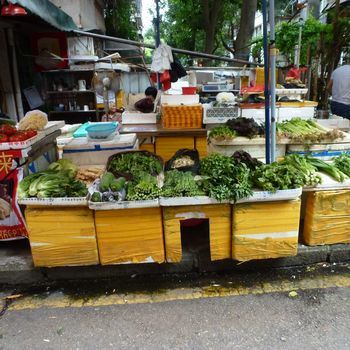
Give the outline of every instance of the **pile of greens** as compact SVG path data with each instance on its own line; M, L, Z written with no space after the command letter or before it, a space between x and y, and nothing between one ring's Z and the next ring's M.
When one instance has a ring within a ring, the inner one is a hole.
M228 126L226 125L221 125L216 127L211 130L208 137L209 141L213 139L216 141L229 141L235 138L238 134Z
M317 174L314 167L309 164L304 157L294 154L285 157L283 161L265 165L265 163L256 169L253 175L253 182L255 186L262 190L274 192L278 190L282 190L298 188L306 186L312 186L321 182L321 178Z
M350 155L348 154L343 154L339 156L334 158L333 161L334 164L341 172L350 177Z
M306 161L318 171L322 172L326 174L338 182L342 182L347 179L349 177L345 174L334 165L329 163L327 163L322 160L315 158L310 157L306 157Z
M237 163L234 158L220 154L212 154L202 159L201 164L202 186L207 192L209 196L220 201L228 200L237 201L237 200L251 196L252 192L250 178L251 173L248 167L243 163Z
M118 154L112 159L107 170L113 173L124 173L131 174L135 178L140 178L140 173L147 173L153 175L159 175L163 169L161 162L154 156L147 156L140 152L132 152L126 153Z
M161 190L158 185L157 177L151 175L147 173L139 173L139 178L132 181L128 182L126 200L130 201L145 200L149 200L158 198L161 194Z
M182 172L177 170L173 170L165 173L165 179L164 184L162 190L162 197L183 197L200 196L205 195L205 192L201 190L198 184L195 179L194 175L190 172Z
M250 154L242 150L238 151L236 151L232 156L237 164L242 163L246 165L250 170L254 170L258 167L262 165L263 163L257 159L252 157Z
M336 129L328 130L325 129L321 126L311 120L304 120L300 118L294 118L289 121L285 121L281 123L277 123L277 130L279 137L285 137L290 139L294 142L305 144L311 143L315 143L328 140L331 141L336 140L334 139L344 138L344 134L340 131Z
M20 182L18 189L18 198L20 199L33 197L42 198L76 197L85 197L88 191L85 183L75 179L72 175L72 171L62 171L48 170L29 175Z

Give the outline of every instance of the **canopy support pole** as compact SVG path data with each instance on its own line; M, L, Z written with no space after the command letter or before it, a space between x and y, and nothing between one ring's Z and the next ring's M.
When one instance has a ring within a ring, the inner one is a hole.
M263 38L264 60L264 85L265 107L265 159L267 164L271 163L270 162L270 103L269 98L270 100L269 87L269 60L268 43L267 20L267 0L263 0L262 3L263 27Z

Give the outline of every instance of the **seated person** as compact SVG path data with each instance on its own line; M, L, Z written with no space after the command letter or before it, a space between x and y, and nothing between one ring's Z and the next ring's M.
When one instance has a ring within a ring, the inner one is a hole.
M145 93L146 97L142 99L135 103L135 108L139 111L143 113L152 113L154 110L154 102L157 96L158 90L154 87L148 87L145 91Z

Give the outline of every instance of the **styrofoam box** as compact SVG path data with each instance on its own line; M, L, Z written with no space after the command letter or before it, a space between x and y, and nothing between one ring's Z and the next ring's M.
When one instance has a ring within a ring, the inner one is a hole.
M344 153L350 154L350 143L338 143L334 144L323 144L311 145L307 147L303 145L287 145L287 154L295 153L303 155L304 154L309 154L313 157L319 158L323 160L331 160L333 157L338 156Z
M350 128L350 121L347 119L339 117L333 117L330 119L317 119L317 123L324 127L336 129L342 129L346 130Z
M161 104L176 105L185 105L198 104L199 102L199 96L198 94L192 95L170 95L164 94L162 95L161 96Z
M296 199L300 197L302 193L302 188L296 188L298 189L278 190L276 192L264 191L254 191L252 196L248 198L242 199L237 201L237 203L258 202L279 201L292 200Z
M322 182L322 183L317 185L313 187L304 187L303 190L304 192L315 191L338 190L347 189L349 189L350 187L350 179L345 180L343 183L338 182L333 179L326 174L322 173L317 174L321 176Z
M64 146L63 151L63 157L72 160L77 165L105 165L110 156L119 152L134 149L138 149L137 134L123 134L121 135L116 135L111 141L89 141L86 137L76 138Z
M281 121L290 120L297 117L303 119L310 119L314 118L315 114L315 107L279 107L278 110L278 120Z
M156 124L157 122L157 113L143 113L135 111L124 111L122 114L122 123L125 124Z
M241 113L241 117L250 118L254 118L254 120L260 122L264 122L265 120L265 109L263 108L257 108L253 109L247 108L243 108L245 109L240 109Z
M35 198L30 198L18 199L18 204L22 205L31 206L87 206L87 197L80 197L70 198L66 197L68 198L41 198L43 199Z

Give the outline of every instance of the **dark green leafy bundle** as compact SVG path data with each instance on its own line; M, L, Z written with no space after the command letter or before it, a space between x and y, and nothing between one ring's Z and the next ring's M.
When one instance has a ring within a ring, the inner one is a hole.
M334 164L339 170L345 174L350 177L350 155L348 154L343 154L339 156L334 158L333 160Z
M208 137L209 141L213 139L216 141L229 141L235 138L238 134L228 126L226 125L221 125L212 129Z
M258 133L260 132L260 128L259 124L257 124L253 118L238 117L238 118L231 119L226 122L226 124L230 129L234 131L240 136L251 138L255 137L260 134Z
M242 150L238 151L236 151L232 156L232 157L235 161L238 164L242 163L246 165L249 169L254 170L258 167L262 165L263 163L257 159L252 157L250 154Z
M205 192L201 190L199 186L195 180L195 178L191 172L182 172L177 170L173 170L165 173L165 181L162 190L162 197L185 197L198 196L205 195Z
M127 173L131 174L135 178L140 178L142 173L147 173L153 175L158 175L163 170L161 162L155 157L151 156L147 156L138 152L133 153L126 153L118 155L112 160L107 170L113 172Z
M237 200L251 196L252 192L250 180L250 171L245 164L237 164L233 158L220 154L212 154L202 159L201 164L201 173L203 180L203 188L208 192L209 196L220 201L228 200L237 201Z
M157 198L161 195L161 190L158 186L157 178L147 173L140 173L139 178L132 181L128 183L126 200L132 201L139 200L148 200Z

